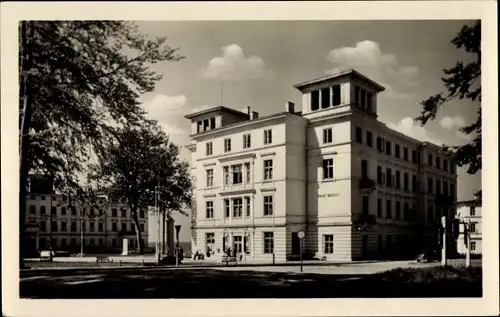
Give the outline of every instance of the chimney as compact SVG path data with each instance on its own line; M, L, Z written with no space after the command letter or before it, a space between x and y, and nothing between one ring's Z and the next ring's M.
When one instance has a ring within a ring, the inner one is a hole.
M258 112L252 111L250 114L250 120L253 120L258 118Z
M251 107L249 106L247 106L247 113L250 117L251 115Z
M294 108L295 104L293 102L289 101L288 101L285 106L285 111L291 113L295 113Z

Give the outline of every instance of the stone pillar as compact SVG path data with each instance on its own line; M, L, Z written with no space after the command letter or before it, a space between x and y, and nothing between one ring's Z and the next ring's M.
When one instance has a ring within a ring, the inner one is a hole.
M120 255L127 255L129 254L128 245L128 241L129 243L128 239L124 238L123 240L122 247L122 254Z

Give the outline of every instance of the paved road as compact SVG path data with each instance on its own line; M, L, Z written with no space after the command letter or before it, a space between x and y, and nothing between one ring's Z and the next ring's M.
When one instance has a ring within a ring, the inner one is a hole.
M330 267L307 267L304 273L282 271L293 269L289 267L223 268L140 268L61 270L41 270L25 271L21 272L20 295L25 298L143 298L296 298L363 297L434 297L481 296L481 281L477 279L469 281L454 281L440 284L422 283L418 285L391 281L377 274L371 274L381 269L367 264L356 268L348 269L342 266ZM271 272L279 269L283 272Z

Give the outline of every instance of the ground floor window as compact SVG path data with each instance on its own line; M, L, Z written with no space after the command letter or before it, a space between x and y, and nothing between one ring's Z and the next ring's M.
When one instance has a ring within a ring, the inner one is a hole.
M325 235L323 236L324 244L324 253L327 254L333 254L334 246L334 236L332 235Z
M475 251L476 249L476 242L471 242L470 245L471 251Z
M263 233L264 237L264 253L267 254L274 253L274 233L272 232L265 232Z
M117 246L117 239L112 239L112 246L115 247Z
M214 247L215 241L215 234L213 233L206 233L206 247L207 251L212 251Z

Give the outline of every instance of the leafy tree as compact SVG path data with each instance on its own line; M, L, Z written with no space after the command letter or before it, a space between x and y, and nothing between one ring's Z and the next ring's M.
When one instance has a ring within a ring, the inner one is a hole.
M445 75L442 79L444 86L448 89L446 93L441 92L436 94L421 102L422 107L421 114L415 119L424 125L430 120L434 120L438 111L444 104L456 99L467 99L478 105L477 116L475 122L461 128L460 131L468 135L475 134L472 140L468 144L449 147L445 147L445 150L450 150L454 152L456 161L458 166L468 166L467 173L474 174L482 168L482 154L481 141L482 139L481 120L481 24L479 20L472 25L465 25L451 42L459 49L463 48L468 53L472 54L472 59L465 63L461 61L456 62L455 66L443 70Z
M181 60L177 50L167 45L165 38L147 39L133 23L120 21L25 21L20 23L19 47L20 89L19 93L20 177L19 217L21 266L24 247L25 200L29 173L40 172L54 177L57 188L79 187L78 175L84 171L84 166L93 151L99 159L105 151L107 142L113 139L116 126L140 124L144 119L144 111L140 106L140 94L152 91L162 76L150 70L149 65L161 62Z
M193 184L189 171L189 164L179 161L179 148L169 140L167 136L155 122L151 121L140 127L128 126L116 132L117 139L103 157L102 164L94 166L94 176L113 201L120 199L126 200L130 208L135 227L139 253L143 254L144 246L141 235L138 217L138 211L146 209L157 204L159 212L174 211L184 213L183 208L191 206Z

